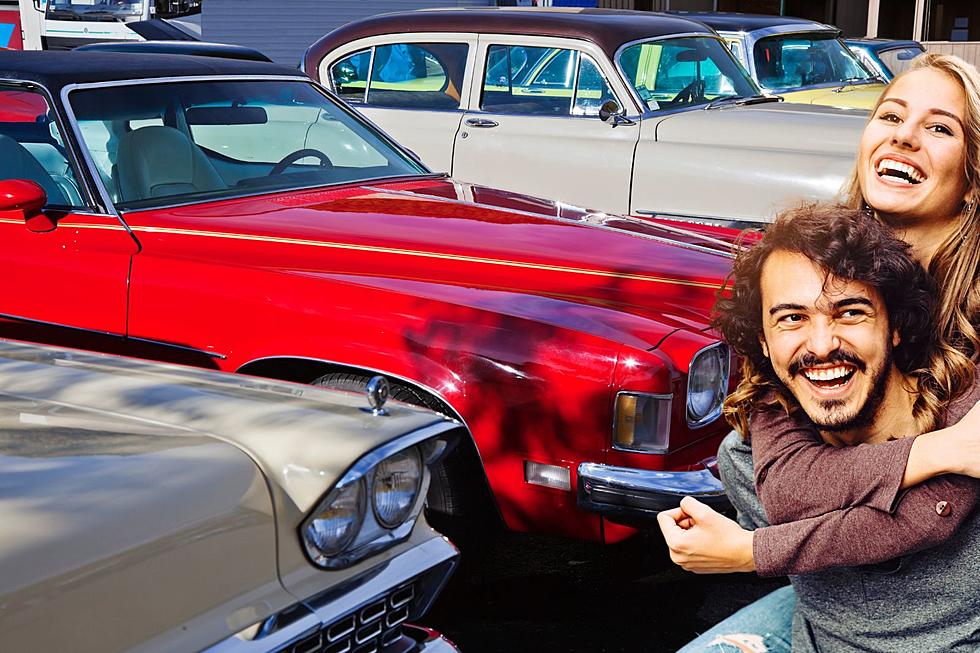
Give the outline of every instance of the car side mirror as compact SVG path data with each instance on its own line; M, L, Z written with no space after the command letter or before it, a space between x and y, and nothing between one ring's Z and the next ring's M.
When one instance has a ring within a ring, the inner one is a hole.
M42 187L34 181L22 179L0 180L0 213L12 213L24 220L28 230L35 232L47 232L55 229L56 223L41 211L47 202L46 193Z
M599 119L613 127L626 124L635 124L633 121L625 117L625 112L618 104L615 100L608 100L601 105L598 113Z

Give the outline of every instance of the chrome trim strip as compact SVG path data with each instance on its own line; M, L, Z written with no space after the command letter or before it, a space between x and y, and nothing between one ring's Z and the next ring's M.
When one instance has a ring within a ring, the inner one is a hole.
M117 338L125 338L125 334L110 331L106 331L75 326L54 322L30 318L8 313L0 313L0 319L4 319L51 327L67 329L73 331Z
M25 317L7 313L0 313L0 319L4 319L56 328L114 338L124 341L128 340L158 346L201 354L224 361L226 356L220 353L168 342L129 336L122 333L80 327L54 322Z
M706 469L690 471L654 471L584 462L577 467L578 481L577 505L587 511L615 516L623 519L654 520L659 511L676 507L684 496L692 496L707 504L717 507L727 506L729 501L721 482Z
M646 210L636 210L632 213L643 216L659 217L707 225L728 227L738 229L763 229L771 223L767 221L749 220L736 218L707 216L666 211Z
M365 81L365 88L364 95L362 101L366 106L368 103L368 99L369 91L372 79L375 60L376 50L377 46L370 46L371 53L369 62L367 78Z
M548 215L507 207L501 207L474 201L470 202L412 191L396 189L387 189L370 186L363 186L367 190L382 193L387 193L404 196L429 199L435 201L453 204L465 204L497 211L504 211L528 217L550 220L582 226L587 225L592 227L627 235L717 256L728 256L724 252L720 252L714 249L650 234L625 231L605 224L605 220L624 220L629 221L631 217L614 214L588 213L589 219L582 219L564 218L558 215ZM696 282L687 282L683 280L671 279L670 281L685 285L694 285L704 287L710 287ZM650 225L647 221L637 220L637 224ZM591 219L595 216L602 216L599 220ZM635 277L624 273L624 277L633 278ZM546 268L548 266L530 266Z
M414 547L383 563L346 583L327 589L326 593L342 593L336 599L317 605L319 595L308 598L296 605L309 611L302 618L278 630L273 630L260 638L249 637L254 625L206 649L204 653L264 653L278 650L292 642L309 636L379 595L398 585L422 575L443 563L452 562L440 584L435 589L437 593L454 567L459 551L446 538L438 536ZM330 582L327 574L324 583Z
M697 351L690 359L688 367L688 381L685 398L686 397L685 413L688 427L694 430L701 428L715 421L722 413L724 397L727 395L731 370L731 351L727 345L723 342L717 342L706 346ZM723 380L721 386L721 398L716 409L712 409L712 411L702 419L692 422L690 418L690 401L691 395L690 386L691 378L690 369L702 354L715 347L719 347L724 349L726 354L727 363Z
M219 352L204 350L198 348L139 337L129 336L124 337L128 340L154 345L163 346L170 348L202 354L218 360L225 360L227 356Z

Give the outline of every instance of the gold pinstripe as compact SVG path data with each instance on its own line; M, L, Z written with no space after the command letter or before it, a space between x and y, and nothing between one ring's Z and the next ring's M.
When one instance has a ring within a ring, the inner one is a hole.
M651 276L544 264L537 264L511 260L480 257L376 246L256 235L143 226L134 226L131 230L135 233L153 233L275 243L345 250L360 251L475 263L517 268L542 270L575 274L642 281L654 283L664 283L713 289L717 288L718 284L672 278ZM124 231L125 227L118 225L108 225L84 223L70 224L62 224L68 228L114 230ZM0 219L0 223L23 224L20 220Z

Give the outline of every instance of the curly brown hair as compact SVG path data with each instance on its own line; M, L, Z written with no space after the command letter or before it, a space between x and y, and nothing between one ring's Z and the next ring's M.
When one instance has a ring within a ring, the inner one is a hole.
M865 211L829 203L807 204L782 212L757 244L741 251L737 257L731 275L718 294L714 308L713 323L736 353L743 357L742 378L736 390L725 400L724 413L729 422L745 436L750 414L770 392L788 412L797 407L778 378L762 348L763 320L761 277L765 262L774 250L801 254L825 269L827 277L862 282L877 289L887 310L890 329L898 331L900 343L893 351L894 363L916 386L917 398L913 409L920 424L936 424L946 397L936 396L928 367L935 337L936 292L933 280L913 257L908 244L894 236L891 230Z

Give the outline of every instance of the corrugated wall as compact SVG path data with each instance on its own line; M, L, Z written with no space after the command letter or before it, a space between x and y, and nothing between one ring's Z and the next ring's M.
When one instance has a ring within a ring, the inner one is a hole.
M939 41L935 42L922 42L928 52L932 52L957 55L975 66L980 66L980 43L976 42L948 42Z
M278 62L296 66L307 46L326 33L350 21L381 13L435 7L486 6L496 4L490 0L367 0L206 0L202 6L202 36L204 40L248 46L260 50Z

